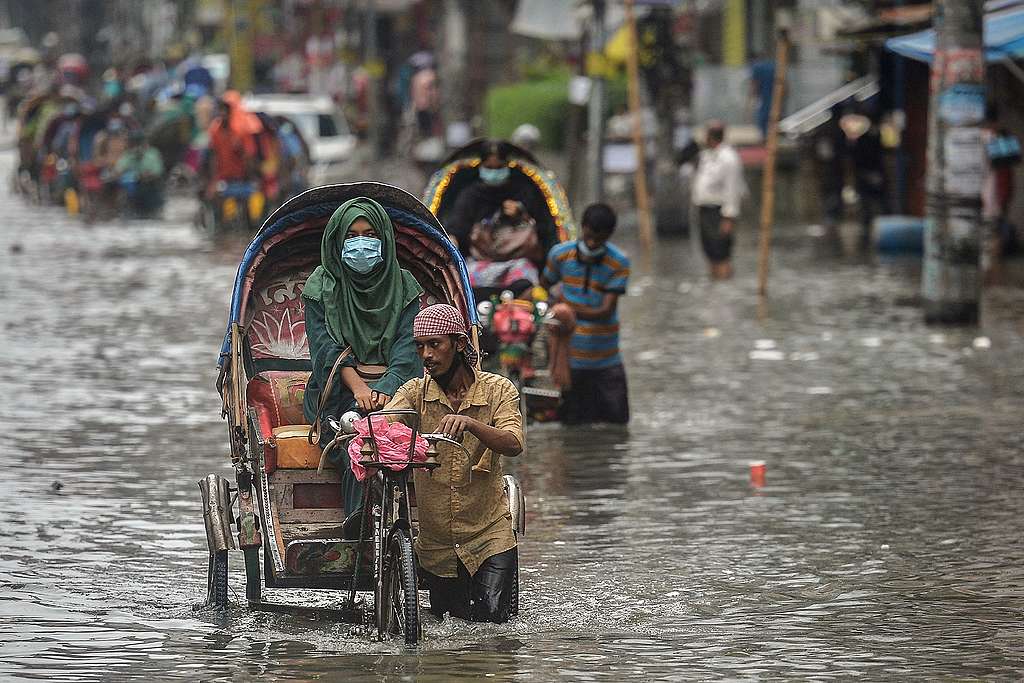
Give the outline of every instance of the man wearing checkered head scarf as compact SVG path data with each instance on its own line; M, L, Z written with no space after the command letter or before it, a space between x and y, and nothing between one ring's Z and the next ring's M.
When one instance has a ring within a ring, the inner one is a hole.
M422 433L443 433L462 442L469 454L448 444L438 444L440 466L430 474L419 468L414 472L420 526L416 541L418 561L430 592L431 611L441 618L447 613L471 621L505 622L517 612L518 574L517 539L509 516L500 456L515 457L523 451L524 438L518 391L508 378L476 369L478 354L468 337L465 317L453 306L437 303L421 311L414 320L413 337L427 375L404 384L389 403L387 409L412 409L419 413Z

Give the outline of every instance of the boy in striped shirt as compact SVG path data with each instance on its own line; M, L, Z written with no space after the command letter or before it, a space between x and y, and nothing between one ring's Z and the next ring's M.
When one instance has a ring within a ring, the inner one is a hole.
M587 207L582 216L580 240L558 244L550 250L541 283L545 288L561 282L561 298L573 308L577 317L577 324L570 343L571 387L564 391L560 419L566 424L604 422L626 424L629 420L629 412L626 377L619 349L618 297L625 294L630 270L629 259L620 249L608 241L614 231L617 219L613 210L606 204L596 203Z

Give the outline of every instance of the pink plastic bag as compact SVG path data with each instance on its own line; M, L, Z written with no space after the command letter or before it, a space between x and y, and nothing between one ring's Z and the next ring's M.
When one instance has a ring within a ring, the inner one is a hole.
M389 423L384 415L372 416L374 438L382 462L393 463L387 466L396 471L407 467L404 463L409 461L409 445L412 432L411 428L400 422ZM351 470L359 482L366 478L366 468L360 463L362 455L360 451L365 437L369 434L369 420L365 418L354 422L354 427L359 435L350 442L348 449ZM417 435L412 462L422 462L426 460L426 452L429 446L427 442Z

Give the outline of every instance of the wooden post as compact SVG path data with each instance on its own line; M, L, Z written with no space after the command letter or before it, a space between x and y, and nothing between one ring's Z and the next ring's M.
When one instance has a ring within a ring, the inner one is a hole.
M630 48L627 54L628 90L629 107L633 131L633 140L636 151L637 166L635 176L635 187L639 234L641 242L646 249L652 249L654 236L651 219L647 186L645 144L641 111L638 55L639 43L634 8L634 0L625 0L626 19L630 40Z
M758 317L763 320L765 313L770 251L774 212L775 186L775 170L778 139L778 128L785 88L789 53L789 41L787 31L780 30L777 42L775 74L772 93L772 100L766 144L766 155L764 165L763 176L758 269Z

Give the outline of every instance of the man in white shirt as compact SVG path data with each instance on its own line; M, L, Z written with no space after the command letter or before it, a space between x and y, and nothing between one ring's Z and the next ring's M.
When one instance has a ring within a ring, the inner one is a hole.
M692 201L697 208L702 248L710 263L710 274L713 279L729 279L732 275L731 256L735 224L740 212L740 205L745 193L742 164L737 152L730 146L724 143L725 125L721 121L713 120L706 125L706 149L701 151L693 184Z

